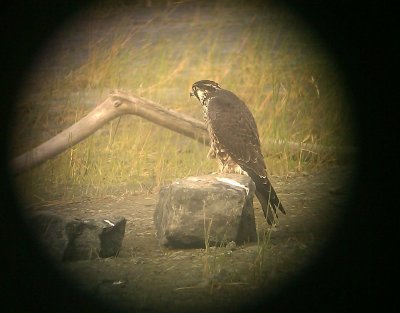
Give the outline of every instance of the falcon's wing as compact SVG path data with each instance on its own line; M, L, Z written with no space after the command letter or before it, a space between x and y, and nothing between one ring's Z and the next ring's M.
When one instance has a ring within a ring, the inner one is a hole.
M266 168L261 151L259 137L256 123L253 116L245 104L235 95L229 91L225 90L217 94L217 96L209 100L208 109L209 122L214 134L222 148L230 155L230 157L246 171L251 170L256 174L262 176L266 176Z

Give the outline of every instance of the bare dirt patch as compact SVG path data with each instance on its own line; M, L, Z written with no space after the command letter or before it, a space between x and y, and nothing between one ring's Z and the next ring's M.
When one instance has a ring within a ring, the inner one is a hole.
M272 230L268 228L259 205L255 200L255 213L260 242L248 243L242 246L212 247L208 249L197 249L175 250L160 246L156 237L153 222L153 214L158 198L157 194L147 194L112 196L34 208L38 210L47 210L64 215L81 218L124 216L127 220L125 237L118 257L88 261L64 262L59 264L59 268L69 282L88 296L114 308L133 309L148 312L186 312L190 311L211 312L229 309L230 312L241 311L242 307L255 302L261 294L264 300L292 282L318 255L326 242L334 236L335 226L339 226L350 187L353 172L349 167L333 166L313 173L297 175L286 178L272 177L273 184L287 211L287 216L280 215L278 228Z

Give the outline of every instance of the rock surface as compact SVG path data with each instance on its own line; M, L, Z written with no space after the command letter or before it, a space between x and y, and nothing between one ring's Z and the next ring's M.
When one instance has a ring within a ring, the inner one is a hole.
M253 199L255 188L253 181L247 176L235 174L215 174L196 177L190 177L173 182L172 184L161 189L157 206L154 215L154 220L158 238L161 244L170 247L188 248L203 247L207 244L224 244L233 241L239 244L244 242L253 241L257 239L253 205Z
M112 217L105 219L89 219L87 220L71 218L48 212L40 212L29 217L28 222L39 239L45 251L54 259L60 261L86 260L100 257L104 258L118 255L125 232L126 219L122 217Z

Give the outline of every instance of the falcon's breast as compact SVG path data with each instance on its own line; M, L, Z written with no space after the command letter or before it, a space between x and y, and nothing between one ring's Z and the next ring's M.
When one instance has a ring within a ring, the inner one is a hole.
M266 175L265 165L261 151L259 137L256 123L253 116L245 104L235 94L225 90L222 92L217 90L213 97L209 99L205 109L204 110L205 118L211 141L211 148L220 163L220 167L225 172L238 172L237 164L241 170L247 172L250 168L255 173L262 176Z

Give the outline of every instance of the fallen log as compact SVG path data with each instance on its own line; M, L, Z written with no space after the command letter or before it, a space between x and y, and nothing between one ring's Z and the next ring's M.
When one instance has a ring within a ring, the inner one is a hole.
M83 118L65 130L35 148L16 157L10 161L10 166L14 174L18 174L36 166L72 147L92 134L108 122L113 119L122 115L131 114L139 116L159 125L208 145L209 141L206 127L203 122L193 118L187 115L161 106L149 100L120 91L113 91L106 100L97 106ZM342 158L354 155L355 149L351 147L347 148L325 147L313 144L288 142L284 141L277 140L273 141L267 141L268 149L273 154L285 152L290 155L299 155L300 158L305 158L322 153L338 153Z
M38 165L72 147L92 134L112 119L125 114L132 114L137 115L161 126L165 127L206 144L209 142L207 132L204 123L184 114L165 108L151 101L125 93L118 91L111 93L105 101L97 106L84 117L67 129L35 148L11 160L11 168L14 174L18 174Z

